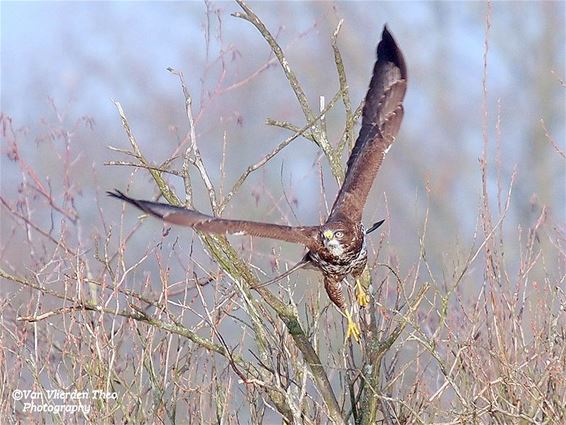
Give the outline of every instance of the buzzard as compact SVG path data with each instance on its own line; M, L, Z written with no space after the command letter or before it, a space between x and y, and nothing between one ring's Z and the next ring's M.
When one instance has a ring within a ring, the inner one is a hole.
M361 306L368 305L369 298L359 279L367 263L366 235L384 222L378 222L366 230L362 222L362 212L375 177L386 153L394 141L403 117L403 102L407 85L407 71L402 52L385 26L377 49L377 58L363 108L361 130L348 160L345 178L326 222L318 226L289 226L241 220L226 219L207 215L194 210L149 201L134 199L117 190L107 194L132 204L143 211L169 223L191 227L202 232L217 234L242 234L285 241L304 245L308 250L303 259L289 271L302 267L317 268L323 273L325 290L329 297L347 319L348 323L347 337L352 336L358 341L360 333L347 308L340 284L349 274L355 278L357 299Z

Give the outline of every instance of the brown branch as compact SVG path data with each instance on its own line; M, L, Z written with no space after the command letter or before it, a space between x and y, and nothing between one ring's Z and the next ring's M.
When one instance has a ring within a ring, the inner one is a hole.
M279 62L304 113L307 122L314 122L314 115L310 107L306 96L294 72L291 68L281 48L273 36L261 20L243 0L236 0L239 6L243 9L245 13L236 12L231 15L235 17L247 20L255 26L269 45Z
M245 296L252 300L248 289L259 283L252 273L245 261L239 258L236 251L230 244L225 236L209 235L197 232L204 244L206 249L221 267L231 278L242 282ZM148 169L168 203L177 206L181 205L179 200L162 177L161 173L155 170ZM143 156L132 133L127 120L121 106L117 103L118 110L122 118L122 122L137 158L142 164L147 164L147 160ZM267 303L280 315L286 308L285 304L280 301L267 290L257 289ZM289 409L282 394L272 392L268 390L268 394L282 415L287 418ZM285 311L286 317L294 317L286 321L292 325L295 332L299 329L305 339L297 317L291 313ZM262 330L256 328L256 338L261 335ZM325 374L327 385L322 389L331 388L328 379ZM320 366L320 359L313 361ZM314 359L309 351L308 359Z
M196 167L200 174L202 180L208 192L212 210L216 216L218 209L215 189L205 167L197 144L196 137L195 121L193 117L192 106L192 97L185 83L182 71L178 72L171 68L168 70L179 77L185 101L185 110L189 124L189 128L187 136L190 142L186 150L182 167L185 186L185 191L187 195L187 201L190 206L191 202L191 194L192 192L188 164L191 163Z
M126 132L129 141L133 150L132 154L143 164L147 166L150 165L143 156L127 120L125 113L120 103L115 101L114 103L118 111L121 118L122 124ZM177 197L168 186L162 177L161 172L150 168L148 170L156 182L161 192L167 200L175 205L181 205Z
M339 80L340 90L342 94L342 98L346 115L346 124L344 134L336 150L340 154L346 145L351 149L353 147L355 140L353 131L355 122L354 119L354 115L352 111L352 106L349 94L349 88L346 74L342 58L342 56L337 44L338 36L344 19L341 19L338 24L333 34L331 46L332 46L336 68Z
M546 138L551 144L558 154L562 156L565 160L566 158L566 154L559 146L551 135L547 128L545 124L544 119L541 118L540 121L542 127Z
M11 274L0 268L0 278L15 282L39 291L44 294L49 295L73 304L72 306L63 307L40 314L31 316L21 316L17 317L17 321L35 322L47 319L51 317L73 311L89 311L107 314L114 316L118 316L146 323L152 326L184 337L203 348L221 355L240 367L239 371L242 373L242 369L252 376L248 377L240 375L249 382L259 382L261 378L254 366L239 356L228 351L226 347L220 344L216 344L190 330L176 321L168 322L149 315L144 310L133 304L129 304L132 310L118 310L114 308L108 308L89 301L82 301L40 285L20 276ZM275 391L271 386L271 391Z
M378 342L374 340L372 344L368 347L366 365L363 369L363 375L365 390L362 399L362 403L359 410L361 413L360 424L369 425L377 422L377 410L379 399L379 384L381 369L381 362L383 357L399 337L408 325L412 323L411 316L415 313L431 286L430 284L426 283L421 288L410 303L406 312L400 315L399 322L396 327L387 338L383 341Z
M1 195L0 197L0 202L7 209L10 214L26 223L30 227L36 231L57 246L61 247L66 253L74 257L78 257L78 254L72 249L65 244L62 239L55 239L51 234L51 232L48 232L42 229L23 215L17 212L15 208L10 205Z
M292 136L290 136L279 144L276 148L255 164L248 166L248 167L235 183L230 191L222 201L219 207L219 211L223 210L250 174L265 165L282 150L294 140L303 135L317 123L336 103L341 96L341 92L338 92L318 116L315 117L314 122L311 122L302 128L297 130Z
M154 166L146 164L114 160L116 161L105 161L103 165L118 166L123 166L140 168L150 170L154 170L159 172L173 175L182 177L182 173L175 170L164 168L161 166Z
M306 96L294 72L291 68L287 60L283 51L273 36L261 20L243 0L236 0L239 6L243 9L245 13L235 12L232 16L247 20L255 26L267 42L277 58L293 91L298 101L307 122L315 122L315 115L309 104ZM322 123L314 127L312 133L315 143L322 149L330 164L333 173L340 181L344 175L340 158L328 141Z

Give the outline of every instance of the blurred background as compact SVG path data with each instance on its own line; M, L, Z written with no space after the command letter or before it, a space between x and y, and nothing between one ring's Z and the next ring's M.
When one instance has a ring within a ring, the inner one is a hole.
M484 49L488 4L477 2L337 2L273 2L255 4L255 11L277 38L315 110L322 95L329 101L339 88L330 39L340 18L344 20L338 39L348 79L352 103L357 106L365 94L381 29L386 22L406 55L410 81L401 133L378 175L365 215L367 224L388 216L390 255L408 264L419 256L419 236L428 213L426 244L428 259L440 270L454 261L453 254L475 239L481 191L480 155L488 140L488 189L493 208L506 199L514 169L516 173L505 229L507 249L517 250L522 228L529 228L544 212L551 226L564 224L566 203L564 157L565 126L564 53L564 2L495 2L491 6L488 40L486 94L483 98ZM10 118L21 155L61 203L70 200L87 236L102 222L117 222L121 205L100 195L114 187L125 189L131 184L131 195L150 198L157 192L147 173L103 164L113 160L129 159L107 147L130 147L113 101L120 101L145 156L158 165L175 153L188 128L182 91L177 77L166 70L169 66L183 73L192 96L199 147L216 189L224 195L247 166L260 160L291 132L264 124L267 118L287 121L301 128L305 121L295 97L264 39L250 23L230 15L240 9L232 2L37 2L2 2L1 110L4 120ZM338 187L316 145L299 138L266 166L250 176L222 215L292 224L316 224L324 219ZM1 184L2 198L16 200L22 184L18 164L12 160L10 143L2 143ZM344 111L340 102L326 117L330 142L336 145L344 128ZM199 179L194 177L197 208L210 213L210 207ZM17 242L3 253L15 267L26 265ZM144 245L162 224L146 222L138 242ZM2 240L14 237L14 221L2 219ZM259 253L281 245L270 241L258 241ZM284 251L291 261L302 251L291 246ZM126 213L129 224L136 221L135 211ZM182 191L180 178L170 178L171 183ZM46 212L45 221L59 222ZM64 191L55 189L67 179Z
M230 15L241 8L230 2L1 2L1 225L0 266L16 274L46 276L57 284L75 262L61 250L62 243L90 261L87 272L102 282L113 280L100 258L117 250L123 234L130 234L125 252L126 266L139 265L120 285L138 292L148 286L159 293L162 285L186 287L187 280L205 278L219 269L202 249L192 231L174 228L166 232L158 220L146 220L137 230L139 212L105 196L105 191L117 188L137 197L151 199L159 192L146 170L104 164L133 159L108 147L131 148L113 101L121 104L146 159L156 166L184 151L189 126L179 78L167 68L182 72L192 98L198 146L220 200L249 165L256 163L292 133L265 123L269 118L304 127L305 118L279 64L262 36L249 22ZM380 170L364 213L367 225L387 216L384 245L377 256L379 236L373 237L370 262L390 263L404 278L420 272L420 283L436 276L438 286L452 284L469 256L484 241L480 221L482 182L480 159L485 148L487 161L486 187L494 225L506 213L497 241L510 285L542 280L552 287L564 284L564 230L566 213L565 24L566 2L535 2L269 2L250 4L278 41L315 111L322 95L329 101L340 88L330 40L340 19L344 19L338 38L354 108L366 93L383 25L387 25L405 54L410 81L401 131ZM326 159L312 142L299 137L264 167L250 175L224 211L222 216L297 225L322 223L338 189ZM253 264L261 280L275 275L300 258L303 248L267 240L230 237L243 257ZM330 143L337 146L345 126L344 108L340 101L325 117ZM205 213L211 212L208 194L193 168L194 206ZM484 266L470 268L464 290L477 295L484 280ZM31 298L11 282L2 289L16 311ZM318 275L301 272L291 278L304 291L303 276L319 283ZM183 199L183 182L179 177L166 176ZM239 336L225 327L227 344L237 344ZM414 273L416 263L424 256L429 269ZM169 166L180 170L182 161L176 158ZM212 307L214 292L204 292ZM217 285L232 286L228 278ZM306 289L321 291L318 283ZM531 253L541 259L531 263Z

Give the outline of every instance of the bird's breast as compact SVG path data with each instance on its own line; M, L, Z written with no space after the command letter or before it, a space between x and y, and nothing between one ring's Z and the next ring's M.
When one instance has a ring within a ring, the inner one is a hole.
M343 248L339 254L332 250L325 247L316 251L309 251L308 255L312 263L316 265L323 273L335 276L345 276L353 272L357 272L365 267L367 260L367 252L365 240L365 234L360 241L362 242L350 247Z

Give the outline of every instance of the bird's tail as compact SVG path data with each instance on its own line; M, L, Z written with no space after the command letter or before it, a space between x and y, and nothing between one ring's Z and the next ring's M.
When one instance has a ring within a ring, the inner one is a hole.
M370 228L365 231L366 235L372 232L378 228L383 224L385 220L381 220L373 224Z

